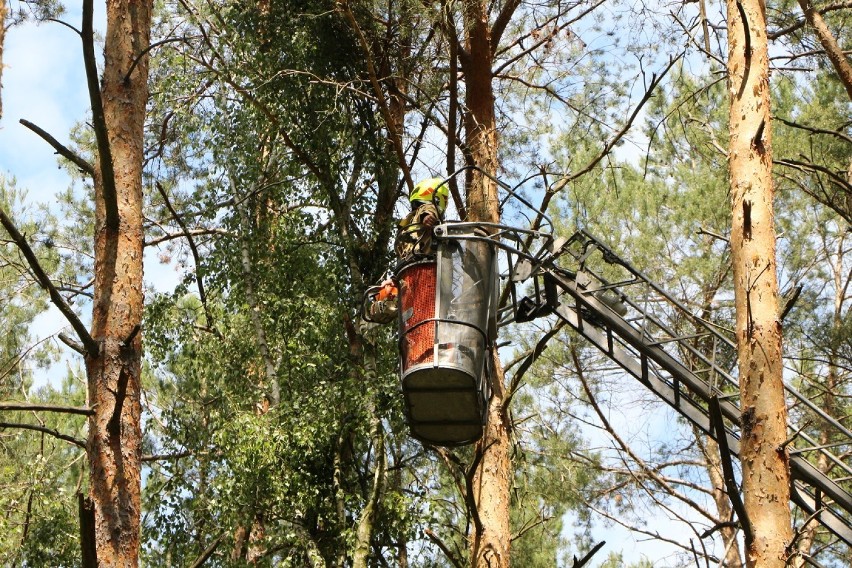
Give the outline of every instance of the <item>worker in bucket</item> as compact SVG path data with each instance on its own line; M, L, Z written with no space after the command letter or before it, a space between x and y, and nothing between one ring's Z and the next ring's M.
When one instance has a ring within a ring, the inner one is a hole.
M414 188L409 199L412 209L410 213L399 222L395 246L395 251L399 259L399 266L410 261L428 257L435 254L432 242L432 228L440 223L448 202L449 192L447 186L441 178L430 178L419 182ZM396 319L398 311L398 287L393 278L386 278L382 283L368 290L366 296L370 301L366 314L366 319L371 322L384 324L389 323Z
M410 194L411 212L399 222L395 250L401 262L405 262L420 257L427 257L434 254L432 243L432 228L441 222L448 203L449 192L445 181L440 178L429 178L418 183Z

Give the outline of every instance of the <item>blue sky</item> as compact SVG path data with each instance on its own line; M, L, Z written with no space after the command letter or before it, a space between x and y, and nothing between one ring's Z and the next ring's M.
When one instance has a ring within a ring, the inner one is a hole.
M9 29L5 41L2 97L3 101L3 117L0 123L0 171L17 179L19 187L28 189L30 200L49 203L55 194L67 187L69 178L57 166L57 161L52 148L38 136L19 123L20 118L29 120L47 131L60 141L67 141L69 132L75 123L87 119L88 105L80 37L70 29L57 23L50 22L40 25L29 23ZM81 14L76 7L63 16L63 20L76 28L80 28ZM96 22L103 22L105 5L95 2Z

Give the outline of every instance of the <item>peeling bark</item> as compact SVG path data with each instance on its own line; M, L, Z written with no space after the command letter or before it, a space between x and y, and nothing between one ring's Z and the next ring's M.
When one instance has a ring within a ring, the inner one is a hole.
M792 538L789 504L789 457L783 443L786 437L786 410L782 379L781 323L778 319L778 288L776 268L776 241L774 224L770 108L765 4L759 0L727 0L729 38L728 81L730 100L730 182L733 216L731 238L737 320L736 326L742 411L742 440L741 453L744 505L753 532L746 536L746 564L750 567L785 567L787 559L786 547Z

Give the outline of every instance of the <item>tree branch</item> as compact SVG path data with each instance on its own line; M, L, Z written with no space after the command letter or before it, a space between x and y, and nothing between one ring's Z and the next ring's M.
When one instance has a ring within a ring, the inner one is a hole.
M20 124L21 124L37 134L55 149L57 153L78 166L80 170L92 177L94 176L94 168L91 164L62 144L47 132L33 123L24 119L19 119Z
M11 402L0 402L0 411L39 411L63 413L89 416L95 414L95 410L85 407L77 407L57 405L38 404Z
M191 251L195 265L195 277L200 300L204 311L207 328L214 329L213 317L208 306L201 270L201 259L195 242L182 218L172 205L168 196L165 190L159 181L155 181L155 186L162 197L167 208L182 230L185 235Z
M210 235L218 235L236 238L238 234L227 230L215 228L209 228L207 229L195 229L187 231L183 231L174 233L168 233L145 241L144 246L149 247L173 240L184 238L188 239L199 236Z
M117 230L119 225L119 218L115 177L110 146L104 114L97 69L94 47L93 16L93 0L83 0L82 39L84 60L94 128L97 144L103 196L105 208L105 219L106 227L110 230Z
M212 541L210 545L206 548L192 564L190 568L199 568L212 556L219 544L223 541L225 537L225 533L222 533Z
M512 398L520 386L520 382L533 363L538 359L547 347L549 342L564 326L564 322L561 319L556 325L541 337L535 346L528 352L518 368L513 375L507 395L505 399L504 406L509 407Z
M852 100L852 66L833 34L826 24L821 14L812 4L810 0L798 0L799 5L803 12L806 20L815 33L825 51L826 55L834 67L837 76L845 88L850 100Z
M848 143L852 144L852 136L850 136L841 131L823 129L800 124L775 115L773 118L790 127L799 129L816 134L824 134L833 136Z
M10 428L14 428L37 431L47 434L75 445L85 450L86 448L86 443L82 440L73 437L52 429L38 425L22 423L0 422L0 429Z
M491 36L491 47L492 57L496 53L498 45L507 26L519 5L521 0L509 0L503 7L492 25Z
M85 356L86 352L85 347L80 343L67 335L67 334L60 332L57 336L63 343L81 355Z
M181 42L187 42L187 37L171 37L173 38L168 38L152 43L135 58L124 78L123 81L126 85L129 81L130 77L138 64L144 56L157 47L168 43Z
M836 173L832 171L827 167L811 163L788 159L776 159L773 163L806 171L822 173L828 176L830 181L847 193L852 193L852 184Z
M584 555L581 559L577 560L576 555L574 558L574 562L572 568L580 568L586 564L592 557L596 553L606 544L606 541L602 541L594 546L588 553Z
M455 568L462 568L462 563L443 541L430 529L426 528L424 532L429 539L440 548L440 549Z
M66 318L82 342L87 354L92 357L97 357L99 350L99 345L91 336L85 326L58 291L49 278L25 238L18 230L1 206L0 209L0 222L12 238L27 261L41 287L47 291L52 302Z
M144 455L140 458L142 462L149 462L170 461L192 456L194 452L189 451L185 451L174 454L160 454Z

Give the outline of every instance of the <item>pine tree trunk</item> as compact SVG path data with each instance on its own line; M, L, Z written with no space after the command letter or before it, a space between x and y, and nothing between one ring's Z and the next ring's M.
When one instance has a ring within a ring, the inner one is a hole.
M96 411L89 421L88 454L90 466L90 493L95 509L95 535L98 566L134 567L138 565L140 541L141 445L141 420L140 379L142 346L140 329L142 318L143 296L142 161L143 155L143 128L147 96L148 56L141 56L150 42L151 1L117 0L108 3L104 69L101 91L103 114L109 148L99 147L101 162L95 177L96 214L95 231L95 282L91 336L101 345L97 357L86 357L90 407ZM114 176L105 175L110 154ZM112 223L108 210L114 206L118 218ZM129 78L125 78L138 57L138 62Z
M510 423L507 410L503 404L505 393L502 366L496 354L493 358L494 372L490 378L492 394L488 410L488 424L476 450L481 459L473 481L474 498L480 523L471 538L471 563L473 567L503 568L509 566L511 537L509 518L510 495L512 476L510 453ZM469 62L464 67L466 82L465 96L466 102L465 126L468 164L477 166L492 176L496 175L498 145L495 116L495 103L491 72L493 59L486 3L480 0L466 0L465 5L464 21ZM467 221L499 222L497 187L494 181L475 170L469 174L467 193Z
M474 477L473 484L474 497L481 528L472 534L471 551L471 563L474 568L501 568L510 566L510 546L511 542L510 521L510 495L512 480L512 466L510 456L510 424L507 410L503 404L505 394L502 369L499 365L499 360L496 355L494 359L498 367L492 378L492 394L488 411L488 422L483 436L476 446L477 453L482 453L481 461Z
M789 458L784 446L787 416L782 379L781 325L778 316L778 292L774 224L769 81L765 5L759 0L729 0L727 4L729 37L728 84L730 96L730 140L729 153L731 194L733 213L731 241L733 259L742 418L742 436L741 455L744 502L752 537L746 541L746 564L750 567L783 567L786 563L786 546L792 539L789 503Z

